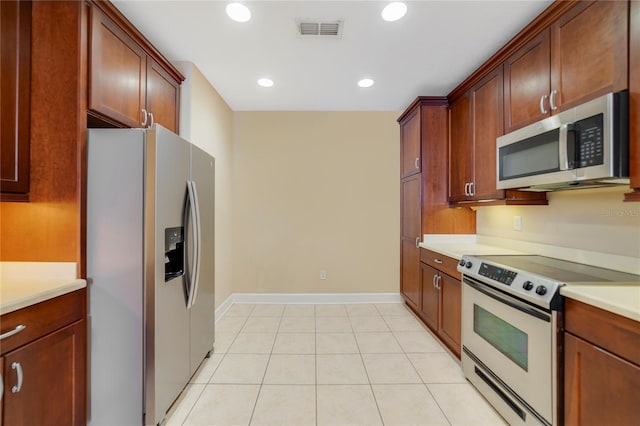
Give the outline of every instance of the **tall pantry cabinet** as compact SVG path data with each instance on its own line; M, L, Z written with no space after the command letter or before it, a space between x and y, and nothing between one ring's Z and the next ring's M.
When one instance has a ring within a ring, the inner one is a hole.
M422 298L420 256L419 244L423 238L423 234L440 234L475 233L475 213L466 208L449 208L448 199L448 124L447 99L442 97L418 97L398 119L400 127L401 189L401 262L400 274L401 292L408 305L417 312L421 310Z

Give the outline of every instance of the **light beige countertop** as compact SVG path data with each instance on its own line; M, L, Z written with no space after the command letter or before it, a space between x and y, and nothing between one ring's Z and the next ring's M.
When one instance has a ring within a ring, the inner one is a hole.
M622 283L610 284L604 283L600 285L592 283L583 285L577 284L568 285L561 288L560 294L564 296L599 308L640 322L640 283Z
M499 255L522 254L529 254L529 253L517 250L482 243L478 243L476 235L472 234L446 235L448 234L425 234L419 246L456 259L460 260L463 255Z
M6 314L31 305L86 287L86 280L75 278L75 263L39 262L1 262L0 267L0 315Z

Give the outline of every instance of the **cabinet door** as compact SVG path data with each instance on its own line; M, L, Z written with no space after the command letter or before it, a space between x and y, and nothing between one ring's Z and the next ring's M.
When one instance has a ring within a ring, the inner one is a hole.
M472 190L474 199L499 199L504 197L504 191L496 189L496 138L503 134L503 84L502 67L500 66L488 75L472 89L473 100L472 105L472 123L474 146L474 177Z
M416 108L413 113L406 118L400 125L401 137L401 179L420 172L421 144L421 119L420 108Z
M627 201L640 201L640 1L630 1L630 36L629 63L630 111L629 159L630 165L630 185L633 191L625 195Z
M91 27L89 105L90 109L127 127L140 127L145 118L142 110L146 108L145 102L146 90L147 54L125 32L98 9L95 5L91 10Z
M505 133L509 132L544 118L550 114L548 98L551 91L550 80L551 53L550 48L550 31L546 29L508 58L504 64L504 107Z
M152 120L175 133L178 133L179 124L178 120L179 114L179 95L180 85L152 58L147 58L146 109L153 116Z
M450 105L450 112L449 167L449 201L461 201L471 198L465 194L468 185L473 179L473 146L470 113L471 104L469 96L466 94Z
M0 68L1 98L0 121L0 161L0 189L2 193L25 194L29 192L29 173L30 101L30 69L31 47L31 2L0 1L0 27L1 31L0 42L1 55Z
M619 426L630 425L636 425L640 416L640 405L637 398L640 393L640 367L620 358L569 333L564 333L565 347L564 420L566 425L615 425Z
M461 350L461 282L445 274L440 274L440 282L441 304L440 310L441 314L440 333L441 338L447 345L459 358Z
M5 355L4 360L4 400L3 425L13 425L83 425L87 422L85 409L86 401L86 321L82 320L46 336ZM21 369L22 379L20 391L12 393L12 387L18 384L18 369L13 369L14 363Z
M627 72L628 42L628 11L629 3L625 1L598 1L594 2L581 2L557 20L552 27L552 65L551 82L552 90L558 90L558 95L553 97L555 104L562 110L609 92L615 92L628 88Z
M418 310L420 301L419 296L420 250L417 246L417 242L421 237L421 174L417 174L401 181L401 290L404 296L412 303L414 308Z
M437 333L438 329L440 306L440 293L436 286L436 282L438 275L438 271L435 269L421 262L420 266L421 270L422 292L422 308L421 306L422 317L428 326Z

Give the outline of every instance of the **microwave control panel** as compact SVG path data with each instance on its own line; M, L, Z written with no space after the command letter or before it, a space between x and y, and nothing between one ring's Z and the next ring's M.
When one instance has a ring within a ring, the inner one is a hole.
M600 114L575 122L576 140L576 168L582 168L603 164L604 160L604 139L603 114Z

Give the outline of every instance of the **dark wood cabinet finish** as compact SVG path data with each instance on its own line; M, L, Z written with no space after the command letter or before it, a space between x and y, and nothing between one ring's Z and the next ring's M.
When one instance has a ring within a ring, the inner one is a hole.
M440 303L440 293L436 285L438 275L438 271L434 268L423 263L420 264L421 271L422 293L421 295L422 303L420 310L421 314L420 317L430 329L437 333L439 329Z
M1 1L0 6L0 51L1 55L0 68L1 103L0 114L0 189L2 201L27 201L29 189L30 151L30 116L31 36L31 1Z
M630 101L630 134L629 139L630 183L632 191L624 195L626 201L640 201L640 1L638 0L630 0L629 39L629 79Z
M179 125L179 89L184 77L150 45L142 35L110 3L102 1L93 1L91 11L91 36L88 97L90 124L96 126L147 127L155 123L177 133Z
M468 200L468 185L473 179L473 168L474 160L473 141L471 115L471 98L467 95L463 95L450 105L449 114L450 133L449 150L449 200L453 202Z
M21 324L27 327L20 332L4 339L1 349L4 390L1 407L3 425L84 425L86 421L86 358L87 354L86 289L82 289L20 309L2 316L1 322L3 334ZM19 391L13 393L12 388L19 384L19 370L22 377L22 383Z
M599 425L603 424L628 425L635 425L640 417L640 406L637 402L637 396L640 392L640 322L635 321L568 298L565 305L564 359L564 421L566 425Z
M401 272L400 283L401 291L408 303L412 304L414 309L419 308L419 302L420 285L419 278L419 250L418 243L421 239L421 175L417 174L402 180L401 185Z
M421 144L421 118L420 109L415 109L400 122L401 141L401 179L420 172Z
M441 298L440 321L440 337L451 351L460 359L461 354L461 285L460 278L455 279L449 275L442 273L439 282Z

